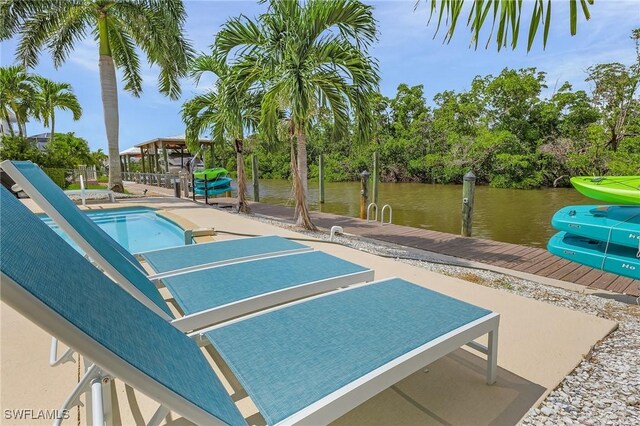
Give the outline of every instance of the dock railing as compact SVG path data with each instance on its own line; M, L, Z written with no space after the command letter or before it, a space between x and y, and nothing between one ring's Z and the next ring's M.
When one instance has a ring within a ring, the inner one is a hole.
M188 174L172 173L152 173L130 172L122 172L122 179L126 181L166 188L173 188L175 180L179 182L182 189L185 184L190 185L191 178Z

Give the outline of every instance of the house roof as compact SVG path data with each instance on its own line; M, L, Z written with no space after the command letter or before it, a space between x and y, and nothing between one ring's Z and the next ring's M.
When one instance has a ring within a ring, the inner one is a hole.
M167 148L172 149L179 148L182 146L186 146L185 135L175 135L177 136L161 137L152 139L135 145L134 147L139 148L147 148L155 146L155 144L159 144L164 143ZM210 139L204 138L199 139L199 143L204 144L209 144L213 142Z
M34 135L27 137L30 139L46 139L50 138L50 132L47 132L43 133Z

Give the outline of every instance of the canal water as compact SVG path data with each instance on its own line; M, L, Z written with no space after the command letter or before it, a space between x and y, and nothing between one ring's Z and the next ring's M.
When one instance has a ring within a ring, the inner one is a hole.
M573 189L567 188L550 188L535 190L515 190L476 186L473 226L473 236L499 241L536 247L545 247L548 240L555 232L549 223L553 213L561 207L574 204L597 204L597 201L586 198ZM413 227L458 234L461 227L462 186L412 183L381 183L379 190L379 205L389 204L393 210L393 223ZM359 198L360 186L359 182L325 182L325 203L321 205L318 201L318 182L309 181L309 203L312 210L318 210L348 216L359 217ZM291 182L284 180L260 180L260 201L274 204L294 206L291 194ZM249 181L248 192L252 196L252 189Z

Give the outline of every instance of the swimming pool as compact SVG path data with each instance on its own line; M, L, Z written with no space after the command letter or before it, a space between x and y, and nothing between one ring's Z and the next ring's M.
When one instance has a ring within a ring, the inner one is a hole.
M131 253L136 253L181 245L184 245L184 232L179 226L159 215L152 208L127 208L109 209L98 211L86 211L84 212L108 234ZM47 215L40 215L41 219L78 251L83 252Z

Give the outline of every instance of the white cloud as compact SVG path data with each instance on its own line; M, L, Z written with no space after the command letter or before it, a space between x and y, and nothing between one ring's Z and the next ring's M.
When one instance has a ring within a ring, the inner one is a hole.
M74 49L68 57L68 61L73 64L77 65L86 70L94 72L98 72L99 68L98 64L99 60L99 53L97 43L93 38L88 37L74 46Z

